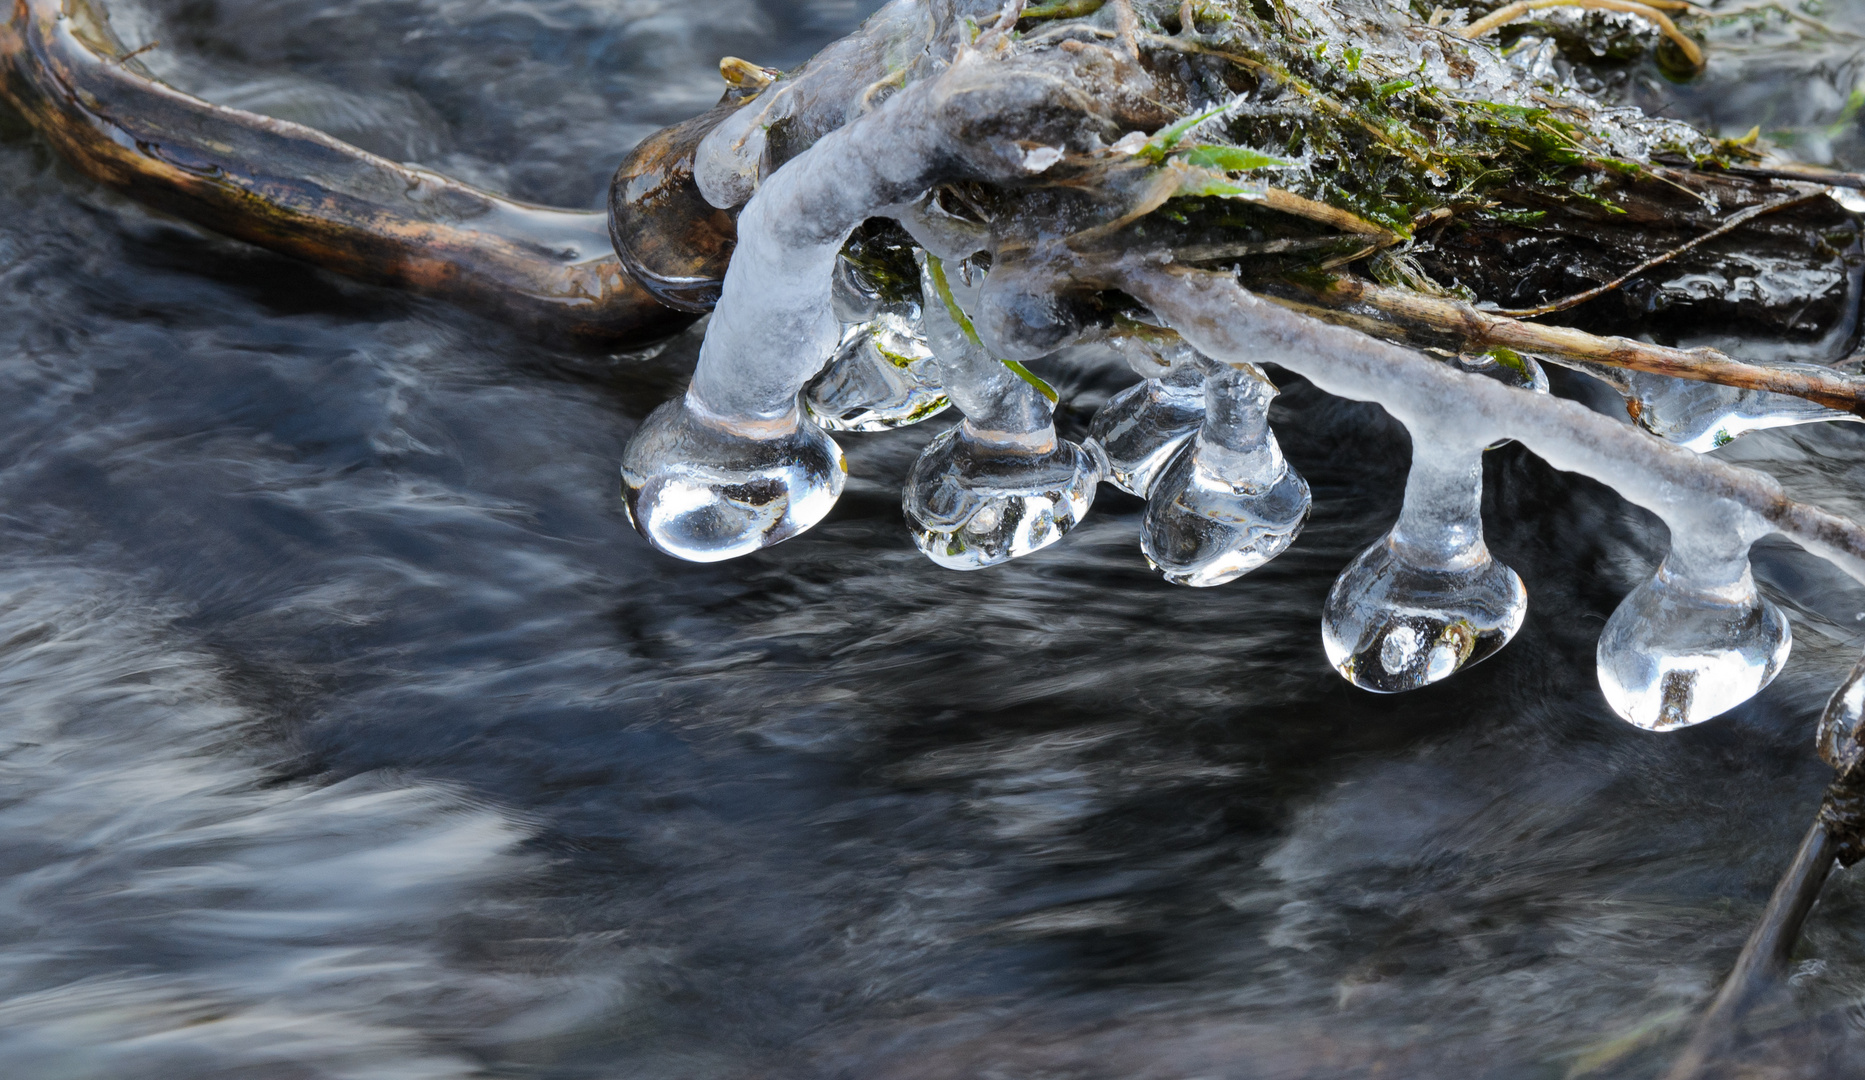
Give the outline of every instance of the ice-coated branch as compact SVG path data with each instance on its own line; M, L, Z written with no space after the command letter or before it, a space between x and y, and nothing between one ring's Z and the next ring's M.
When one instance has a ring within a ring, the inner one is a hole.
M1773 478L1659 441L1575 402L1530 394L1455 369L1412 350L1278 306L1243 289L1228 276L1136 262L1117 275L1122 284L1202 352L1227 360L1281 364L1334 395L1378 403L1416 434L1449 427L1476 439L1515 438L1557 468L1592 477L1662 517L1674 532L1716 527L1740 528L1747 517L1757 519L1865 583L1865 528L1828 510L1791 500Z
M1338 321L1390 337L1411 333L1452 338L1461 348L1477 352L1499 347L1574 363L1605 366L1800 398L1836 411L1865 417L1865 378L1814 364L1796 363L1768 365L1745 363L1712 348L1679 349L1621 337L1604 337L1571 327L1534 323L1485 311L1463 301L1429 296L1402 288L1375 284L1344 273L1330 276L1327 287L1310 293L1322 304L1310 313L1330 321Z

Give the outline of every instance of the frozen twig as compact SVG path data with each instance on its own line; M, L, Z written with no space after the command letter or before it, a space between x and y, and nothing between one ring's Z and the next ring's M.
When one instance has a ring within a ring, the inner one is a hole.
M1798 397L1838 411L1865 416L1865 378L1810 364L1768 366L1744 363L1711 348L1677 349L1620 337L1604 337L1569 327L1532 323L1483 310L1463 301L1430 297L1410 290L1379 285L1345 274L1335 274L1327 287L1310 294L1321 303L1307 308L1309 314L1387 337L1402 336L1407 332L1449 336L1466 351L1481 352L1500 347L1562 361L1587 363Z

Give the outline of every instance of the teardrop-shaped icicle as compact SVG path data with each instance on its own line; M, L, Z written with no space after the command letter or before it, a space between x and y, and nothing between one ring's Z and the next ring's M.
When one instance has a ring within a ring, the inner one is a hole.
M1400 519L1387 535L1355 559L1337 579L1323 608L1323 645L1329 660L1353 684L1376 692L1401 692L1434 683L1495 653L1513 637L1526 615L1526 591L1515 571L1493 559L1483 542L1480 513L1482 475L1481 447L1436 445L1415 433L1413 462Z
M1039 550L1060 539L1081 520L1091 506L1102 473L1098 460L1082 446L1049 435L1046 445L992 442L966 422L938 436L915 462L903 494L903 509L916 546L938 565L961 570L979 569Z
M1624 719L1647 730L1669 730L1704 722L1740 705L1768 685L1785 664L1791 648L1791 629L1783 612L1757 592L1749 566L1746 541L1734 545L1687 538L1674 546L1651 579L1629 593L1606 623L1597 647L1598 679L1609 705Z
M662 405L649 416L626 447L621 468L628 516L639 532L659 551L690 561L712 562L744 555L801 533L819 522L833 506L847 478L842 451L825 432L794 409L787 418L755 422L731 421L709 413L688 396Z
M1196 363L1177 364L1165 376L1145 380L1116 394L1096 413L1090 425L1089 438L1101 448L1108 462L1108 480L1128 492L1145 498L1159 473L1197 432L1205 414L1204 375Z
M943 567L966 570L995 565L1049 546L1077 524L1090 508L1104 469L1098 453L1060 438L1055 431L1048 397L1032 383L986 352L967 321L961 301L974 302L984 273L975 267L957 265L947 268L929 258L924 271L924 321L940 374L954 404L965 414L965 422L935 438L916 461L903 491L903 510L917 548Z
M1277 389L1258 368L1219 366L1207 377L1205 419L1196 437L1183 447L1154 482L1142 522L1142 551L1151 564L1173 583L1205 588L1231 581L1275 558L1293 542L1306 522L1311 500L1307 483L1287 464L1267 423L1267 408Z

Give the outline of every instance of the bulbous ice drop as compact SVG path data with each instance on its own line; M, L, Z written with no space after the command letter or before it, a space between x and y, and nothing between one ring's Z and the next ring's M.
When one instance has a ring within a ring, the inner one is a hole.
M846 466L840 449L830 437L796 410L780 420L733 421L711 414L688 396L663 404L648 417L626 447L621 468L627 512L636 529L659 551L690 561L712 562L744 555L801 533L819 522L833 506L846 480Z
M1050 545L1080 521L1092 503L1104 467L1097 453L1056 436L1048 398L1036 387L986 352L966 323L960 297L975 299L983 272L967 267L945 268L930 259L925 269L924 323L949 395L967 419L934 440L916 461L903 492L903 511L917 547L934 561L949 568L969 570L994 565Z
M1229 582L1275 558L1293 542L1306 522L1311 502L1308 485L1286 462L1267 423L1267 408L1276 390L1259 369L1221 367L1210 376L1206 388L1208 405L1201 431L1180 449L1152 486L1142 524L1142 550L1151 565L1172 582L1199 588Z
M1758 594L1749 569L1746 540L1730 550L1713 550L1706 543L1676 542L1654 576L1631 592L1609 618L1597 646L1598 680L1609 705L1624 719L1647 730L1668 730L1708 721L1749 699L1770 683L1786 662L1791 648L1791 629L1782 610Z
M1822 758L1837 771L1844 773L1856 768L1865 758L1865 743L1861 743L1861 737L1865 735L1865 658L1861 658L1831 697L1818 724L1817 747Z
M1400 519L1387 535L1355 559L1337 579L1323 608L1323 644L1329 660L1345 678L1364 689L1389 693L1418 688L1438 681L1497 652L1515 635L1526 613L1527 595L1516 572L1492 558L1481 537L1481 447L1435 445L1415 434L1413 463Z
M1099 446L1108 461L1108 480L1129 493L1145 497L1161 470L1197 432L1205 416L1204 376L1194 363L1176 365L1168 375L1143 381L1116 394L1093 416L1088 438Z
M938 565L961 570L979 569L1039 550L1058 540L1086 516L1102 473L1098 460L1082 446L1050 436L1046 447L991 442L966 422L938 436L916 461L903 493L903 509L916 546Z

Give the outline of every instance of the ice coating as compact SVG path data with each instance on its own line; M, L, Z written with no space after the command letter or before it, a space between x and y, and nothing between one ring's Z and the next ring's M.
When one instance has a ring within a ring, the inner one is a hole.
M861 274L845 257L839 261L832 294L834 310L842 325L842 339L828 364L806 389L803 401L813 419L830 431L880 431L914 424L941 413L949 406L922 323L921 301L913 297L884 295L884 290Z
M1267 411L1277 389L1259 367L1215 364L1205 380L1206 409L1195 438L1183 443L1151 488L1142 522L1142 550L1149 562L1173 583L1205 588L1230 582L1272 560L1294 542L1307 520L1311 502L1308 485L1286 461L1268 424Z
M1323 644L1330 662L1346 679L1365 689L1388 693L1415 689L1443 679L1495 653L1513 637L1526 614L1527 594L1516 572L1492 558L1483 541L1481 519L1482 445L1423 426L1413 429L1413 457L1402 513L1392 529L1341 572L1322 609Z
M1090 428L1090 439L1099 446L1108 463L1108 480L1127 492L1145 498L1157 476L1197 432L1205 417L1205 377L1197 362L1176 363L1164 376L1146 379L1118 393L1097 411Z
M1865 419L1782 394L1688 381L1651 373L1617 370L1589 364L1585 370L1618 389L1625 398L1628 413L1642 427L1660 437L1698 452L1713 450L1749 432L1799 424L1851 421ZM1812 365L1782 364L1783 368L1808 368Z
M1659 441L1624 423L1595 413L1577 402L1523 392L1436 362L1415 351L1342 327L1323 323L1255 297L1227 277L1143 264L1130 265L1118 279L1202 352L1216 358L1279 364L1303 375L1321 389L1341 397L1376 402L1412 430L1446 425L1481 444L1512 437L1556 468L1592 477L1673 524L1696 525L1696 508L1718 500L1759 517L1766 524L1865 583L1865 529L1839 515L1789 499L1771 476L1703 457L1683 447Z
M1390 533L1347 568L1328 599L1323 629L1330 659L1355 683L1382 692L1428 685L1496 651L1521 624L1526 598L1517 575L1488 555L1480 528L1481 449L1514 438L1556 466L1597 478L1663 517L1680 543L1655 580L1628 597L1601 648L1602 682L1620 712L1651 727L1697 722L1760 690L1786 656L1786 623L1753 593L1745 556L1758 528L1780 530L1865 581L1865 531L1847 520L1787 499L1771 478L1697 457L1571 402L1550 399L1533 360L1496 355L1447 363L1259 299L1233 277L1188 266L1227 257L1160 229L1119 231L1185 192L1280 207L1374 244L1398 242L1399 232L1317 203L1333 182L1307 149L1273 165L1278 189L1250 174L1267 155L1233 143L1175 151L1178 139L1237 136L1234 124L1279 108L1211 79L1164 107L1142 51L1198 56L1196 32L1169 39L1111 6L1097 19L994 29L994 10L897 1L849 44L841 66L814 64L712 132L695 166L709 201L742 206L738 242L687 398L652 417L627 452L631 514L659 547L692 558L726 557L773 543L818 521L839 488L840 453L796 405L847 427L883 426L917 411L874 358L925 338L906 366L938 369L916 389L943 387L965 419L926 448L902 493L908 524L920 549L946 566L976 570L1054 543L1087 512L1105 457L1117 482L1149 495L1142 550L1172 581L1203 586L1231 579L1283 550L1301 527L1309 496L1264 423L1259 363L1283 364L1331 394L1379 402L1413 433L1414 461L1403 514ZM1497 107L1559 104L1624 160L1647 161L1653 148L1703 144L1688 128L1597 103L1484 49L1409 30L1406 17L1376 3L1295 3L1286 18L1332 43L1365 40L1383 65L1432 74ZM998 358L1033 360L1082 340L1116 340L1136 322L1222 362L1197 403L1190 379L1171 369L1118 396L1096 421L1088 450L1058 438L1045 394ZM895 219L947 279L920 304L918 333L907 311L837 312L832 291L838 253L854 228L881 217ZM1689 702L1677 690L1692 635L1709 610L1742 613L1744 636L1689 673ZM1747 421L1785 422L1795 407L1759 398L1716 406L1682 441L1716 440ZM1257 245L1269 253L1296 250L1310 239L1281 237ZM1666 411L1652 391L1648 423Z
M1597 646L1599 682L1609 704L1623 719L1647 730L1666 730L1701 723L1743 703L1769 684L1784 666L1791 648L1791 633L1785 614L1756 591L1748 560L1749 544L1768 530L1753 514L1725 507L1716 525L1674 535L1672 548L1652 578L1629 594L1609 619Z
M1091 506L1103 468L1096 455L1056 435L1047 395L987 352L965 321L982 288L983 272L965 264L943 265L934 255L926 260L922 287L927 297L924 322L942 382L965 421L936 438L917 459L903 491L903 510L916 546L935 562L952 569L982 569L1053 544L1078 523Z
M1817 748L1822 758L1837 771L1845 773L1857 767L1865 758L1865 746L1860 740L1865 728L1865 658L1861 658L1830 698L1820 720L1817 735Z

